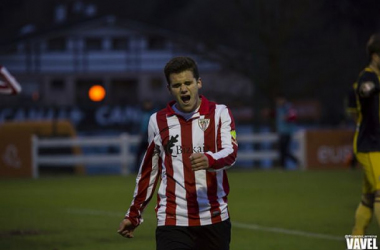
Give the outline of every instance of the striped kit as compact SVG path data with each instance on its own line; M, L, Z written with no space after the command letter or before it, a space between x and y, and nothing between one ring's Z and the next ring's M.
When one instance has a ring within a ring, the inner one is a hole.
M140 167L136 182L136 186L131 206L126 214L126 218L130 219L135 226L139 225L142 221L142 213L147 204L151 199L158 181L160 180L156 210L158 226L170 225L185 226L192 226L207 225L223 221L229 218L227 203L227 196L229 192L229 187L226 169L234 164L237 154L237 146L234 120L228 108L209 101L201 95L201 105L198 111L188 120L176 114L172 108L175 102L169 103L167 107L151 116L148 129L149 145ZM204 153L208 155L210 168L206 170L192 171L190 157L192 153Z

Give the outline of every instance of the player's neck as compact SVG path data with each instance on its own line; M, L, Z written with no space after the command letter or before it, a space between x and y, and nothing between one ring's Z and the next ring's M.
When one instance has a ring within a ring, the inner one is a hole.
M201 105L202 99L198 97L198 98L194 107L192 110L186 112L186 111L180 109L180 105L179 107L178 103L174 103L176 104L174 105L178 111L180 111L182 113L186 113L190 114L194 113L198 111Z

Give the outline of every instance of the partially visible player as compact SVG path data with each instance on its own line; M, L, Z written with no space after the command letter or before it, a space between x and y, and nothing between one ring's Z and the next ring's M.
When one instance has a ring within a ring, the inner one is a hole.
M353 146L356 157L363 167L364 171L364 180L362 190L362 196L361 201L355 213L355 224L352 233L354 235L364 235L366 229L370 222L374 214L380 226L380 93L380 34L375 34L371 36L367 45L367 50L370 62L368 66L361 72L356 83L354 85L356 97L357 117L357 126Z
M276 128L279 135L279 143L280 166L282 169L286 169L286 163L288 159L294 162L298 167L299 161L291 152L290 147L293 134L296 130L296 123L297 115L296 111L292 106L292 105L282 93L276 99L276 112L275 110L276 118Z
M9 72L5 67L0 65L0 94L7 95L16 95L20 93L21 91L21 87L19 83L17 81Z
M348 89L344 104L346 111L346 115L347 121L350 125L352 122L356 122L358 117L356 92L357 86L357 82L356 82ZM353 150L348 154L346 155L345 160L345 164L353 169L356 168L357 164L357 160L354 152Z

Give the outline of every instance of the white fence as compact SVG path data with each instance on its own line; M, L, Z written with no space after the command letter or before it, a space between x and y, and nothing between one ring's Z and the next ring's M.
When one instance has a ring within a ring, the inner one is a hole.
M119 135L121 136L112 136L67 138L57 139L53 138L47 139L46 138L42 139L35 136L32 137L32 160L33 178L39 178L39 165L47 165L53 167L57 167L70 166L84 164L98 165L117 164L121 165L121 172L124 176L129 173L129 165L135 162L135 155L131 151L131 147L137 145L140 140L139 136L124 134ZM120 149L113 153L95 154L62 154L40 155L40 149L53 149L66 148L69 147L116 147ZM248 151L239 150L238 156L238 160L262 160L269 159L274 160L279 157L277 150L276 150L271 147L271 149ZM259 134L240 135L237 141L241 144L246 143L271 143L276 144L279 136L275 133L261 133Z
M131 164L134 160L134 155L130 152L130 147L137 144L140 140L139 136L133 136L126 134L122 134L119 136L106 136L69 138L55 139L54 138L48 139L41 139L36 136L32 136L32 161L33 177L38 179L39 173L39 165L60 166L58 167L66 166L70 166L78 164L104 165L107 164L121 164L122 168L122 174L126 175L129 171L128 168L128 164ZM98 154L87 154L89 155L80 154L40 155L39 150L44 148L55 149L67 147L117 147L120 149L116 153Z
M262 133L258 134L249 134L243 135L238 137L238 143L250 143L254 144L263 143L273 143L273 144L277 143L278 139L278 134L274 133ZM252 152L239 151L238 154L238 159L241 160L260 160L269 159L274 160L278 159L279 155L277 150L273 149L273 146L272 149L265 150L261 150Z

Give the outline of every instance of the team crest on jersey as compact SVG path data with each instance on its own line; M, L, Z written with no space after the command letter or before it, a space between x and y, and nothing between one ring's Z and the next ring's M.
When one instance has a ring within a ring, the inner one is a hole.
M210 119L199 119L198 122L198 124L201 130L204 131L207 129L210 123Z

